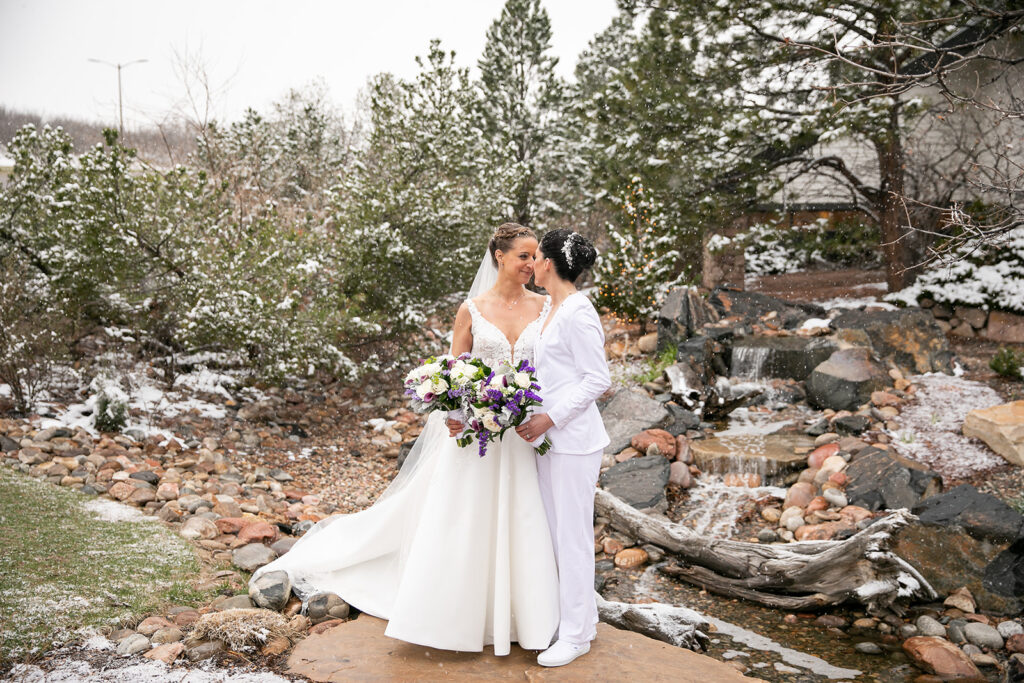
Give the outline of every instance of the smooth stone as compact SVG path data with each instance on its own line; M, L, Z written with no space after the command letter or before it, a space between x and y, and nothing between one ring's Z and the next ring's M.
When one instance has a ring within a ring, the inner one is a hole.
M933 617L926 615L920 615L915 623L916 626L922 636L939 637L946 637L946 628Z
M288 572L281 570L264 573L250 582L249 593L250 599L259 607L275 611L283 609L291 594L291 583Z
M143 657L156 661L160 661L169 665L172 663L181 655L185 648L184 644L180 642L169 642L158 646L145 653Z
M832 508L833 507L845 508L848 503L847 498L843 492L838 489L831 489L831 488L824 491L823 496Z
M271 548L259 543L250 543L233 551L232 556L232 563L242 569L251 572L267 564L276 559L277 555Z
M928 672L939 676L956 677L980 677L980 673L969 657L956 646L948 641L940 638L924 636L915 636L904 641L903 649L910 658L921 668Z
M883 653L882 649L878 644L868 641L856 643L853 648L862 654L879 655Z
M306 615L314 625L332 619L346 619L349 615L350 607L344 600L334 593L319 593L309 598L306 610Z
M192 540L209 540L217 537L220 533L215 523L211 520L200 517L191 517L184 523L178 533L185 538Z
M1003 638L999 633L997 629L986 624L974 622L968 622L964 628L965 635L968 641L980 647L995 650L1002 649L1004 642Z
M226 649L220 641L204 641L197 644L186 649L185 654L186 658L190 661L195 662L207 659Z
M184 635L180 628L173 626L169 626L160 629L153 634L151 638L151 642L157 644L175 643L183 639Z
M233 609L250 609L254 607L252 600L248 595L237 595L233 596L226 596L213 602L213 607L222 611Z
M1005 640L1014 635L1024 634L1024 625L1018 622L1010 620L1006 620L998 623L996 628L999 633Z
M116 648L116 653L122 657L126 657L150 649L150 642L147 637L139 633L135 633L121 641Z

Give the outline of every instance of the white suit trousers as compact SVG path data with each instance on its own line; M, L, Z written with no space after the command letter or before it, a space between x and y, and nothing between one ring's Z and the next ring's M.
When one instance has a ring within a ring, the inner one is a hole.
M559 574L559 597L560 615L558 638L576 644L586 644L595 637L598 614L595 596L595 561L593 527L593 512L596 483L599 475L603 451L583 455L561 453L553 450L536 457L540 489L547 516Z

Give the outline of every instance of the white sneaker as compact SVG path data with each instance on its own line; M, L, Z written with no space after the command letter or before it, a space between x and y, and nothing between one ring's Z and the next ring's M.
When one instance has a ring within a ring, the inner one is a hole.
M564 640L558 640L548 649L538 655L537 661L539 665L550 667L562 666L587 653L590 649L590 644L586 643L581 645L571 643Z

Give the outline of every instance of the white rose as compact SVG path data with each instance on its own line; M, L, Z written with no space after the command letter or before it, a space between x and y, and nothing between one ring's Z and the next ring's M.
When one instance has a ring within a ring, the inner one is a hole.
M421 383L415 390L416 395L422 400L425 400L425 397L429 394L435 393L434 390L434 386L433 382L428 380Z
M501 430L501 426L498 422L496 418L493 414L489 414L483 417L483 424L485 428L492 432L497 432Z
M434 383L435 393L439 393L449 390L449 383L442 379L437 379Z
M519 372L515 374L514 379L515 384L519 387L525 389L529 388L532 385L529 373L523 372Z
M438 363L428 363L421 367L419 371L422 376L430 376L435 375L441 372L442 366Z

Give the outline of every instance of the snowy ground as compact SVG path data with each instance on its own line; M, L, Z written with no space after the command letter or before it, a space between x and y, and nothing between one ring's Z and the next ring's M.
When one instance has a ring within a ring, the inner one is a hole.
M174 437L170 431L159 426L162 419L190 413L202 417L221 419L227 415L223 404L204 400L201 396L217 396L238 401L267 398L264 394L255 388L241 386L240 373L214 370L194 359L188 359L194 368L175 377L172 388L167 388L164 382L152 375L153 371L148 363L136 363L118 376L102 375L89 379L69 367L54 370L61 375L60 383L73 389L77 395L87 396L82 402L64 404L45 396L36 402L34 412L47 417L40 418L37 427L41 429L62 426L72 429L81 428L94 436L98 436L94 416L101 391L124 400L129 407L129 416L124 432L140 440L155 434L163 437L165 443ZM9 385L0 384L0 396L9 396L11 392Z
M964 479L974 474L1006 464L1005 460L993 452L982 442L962 436L963 420L972 409L999 405L1005 401L986 384L940 373L929 373L909 378L919 388L915 400L905 403L897 421L901 428L895 432L890 432L895 449L900 454L927 465L942 475L945 481Z
M234 672L216 667L208 662L196 668L171 667L161 662L147 659L139 655L128 657L119 657L113 651L116 645L100 635L88 639L80 646L64 647L45 663L45 669L32 664L15 666L10 673L10 680L15 683L288 683L289 679L267 672Z

